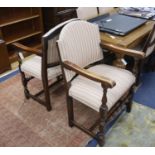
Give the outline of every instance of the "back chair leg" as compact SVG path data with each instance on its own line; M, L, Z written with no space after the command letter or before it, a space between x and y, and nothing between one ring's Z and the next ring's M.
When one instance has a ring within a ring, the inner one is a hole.
M133 100L134 88L133 86L130 91L131 97L130 95L129 100L126 104L126 112L129 112L127 113L131 112L132 106L133 101L132 103Z
M73 127L74 125L73 121L74 123L74 112L73 105L73 101L72 96L71 98L68 94L67 96L67 103L68 117L68 122L70 127Z
M48 80L47 79L43 79L43 83L45 98L45 104L47 111L51 111L52 109L50 98L49 88L48 87Z
M29 93L29 91L27 87L28 82L24 73L25 72L20 71L21 73L21 78L24 89L24 93L27 100L28 99L30 98Z

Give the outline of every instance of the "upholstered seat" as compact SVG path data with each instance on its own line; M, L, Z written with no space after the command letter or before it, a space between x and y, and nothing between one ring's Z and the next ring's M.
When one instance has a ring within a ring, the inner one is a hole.
M41 59L43 59L39 56L35 56L29 60L24 61L21 66L21 70L27 74L39 79L42 80L41 71ZM52 67L47 69L48 73L47 76L48 74L48 80L53 79L61 75L62 74L60 66L54 66L56 67Z
M109 89L107 93L107 105L109 110L124 94L124 92L127 92L131 86L132 85L133 85L135 81L135 77L131 72L115 67L103 64L95 66L94 66L88 69L88 70L93 72L101 76L104 76L114 80L116 82L116 86L112 89ZM95 82L84 77L79 75L72 81L71 86L69 90L69 95L75 99L90 107L99 112L99 109L102 103L103 92L103 88L102 88L100 83Z

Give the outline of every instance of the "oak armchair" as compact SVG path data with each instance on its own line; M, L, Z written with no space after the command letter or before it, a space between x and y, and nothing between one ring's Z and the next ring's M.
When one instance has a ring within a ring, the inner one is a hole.
M58 50L57 52L56 41L59 36L59 34L64 25L76 19L72 19L58 25L50 30L45 34L42 37L42 50L40 50L33 48L28 47L21 44L17 42L13 43L13 45L17 50L19 58L19 70L21 74L22 84L23 84L25 97L28 99L31 98L35 100L39 103L45 106L49 112L52 108L51 101L49 92L49 88L58 82L62 79L62 74L61 69L59 63ZM30 93L30 92L28 88L28 82L34 78L38 79L42 82L43 86L43 90L40 91L34 95ZM28 52L35 55L33 57L27 60L24 59L23 52ZM39 97L40 93L41 95L43 92L45 96L45 100L41 100ZM48 87L49 80L52 80L52 84Z
M104 134L105 132L105 127L107 123L118 111L121 107L126 106L127 113L131 111L133 91L135 83L136 78L134 74L124 69L119 68L112 66L103 64L103 55L101 47L123 55L129 55L137 57L138 59L142 59L144 56L144 54L133 50L130 50L107 44L102 43L100 47L100 37L98 25L94 25L85 21L73 21L65 26L62 30L59 37L58 44L60 59L66 86L67 105L68 113L68 118L69 126L71 127L75 126L82 130L97 140L100 146L103 146L105 142ZM76 100L80 102L98 112L98 120L89 129L79 123L74 119L73 100ZM93 131L93 129L97 126L99 126L99 132L97 137Z

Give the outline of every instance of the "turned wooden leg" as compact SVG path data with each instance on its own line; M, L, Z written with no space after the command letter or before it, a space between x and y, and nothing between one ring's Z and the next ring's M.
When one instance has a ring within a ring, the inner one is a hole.
M100 146L104 146L105 140L105 128L106 122L105 124L108 109L107 106L103 106L105 107L101 107L100 110L100 118L99 133L98 135L99 139L99 144Z
M98 141L100 146L104 146L105 140L105 128L107 116L108 110L108 108L106 104L107 102L107 95L106 97L107 93L107 89L106 85L102 84L103 91L102 104L100 107L100 114L99 112L100 116L100 122L99 126Z
M74 122L74 112L73 105L73 101L72 97L71 97L67 95L67 103L68 117L68 122L70 127L73 127L74 125L73 120Z
M30 98L29 93L29 91L27 87L28 82L24 73L25 72L21 72L21 78L24 89L24 93L27 100L28 99Z

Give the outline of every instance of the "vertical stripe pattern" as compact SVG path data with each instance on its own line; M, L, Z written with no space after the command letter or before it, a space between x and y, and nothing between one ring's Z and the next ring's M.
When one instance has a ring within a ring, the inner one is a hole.
M90 64L100 60L103 59L103 55L100 46L100 38L99 29L97 25L92 24L85 21L74 21L65 26L61 32L60 35L58 42L61 57L62 61L68 60L80 66L80 67L84 67ZM76 74L68 70L65 70L65 75L68 82Z
M48 41L48 48L47 53L48 51L47 55L48 65L50 63L59 62L58 50L56 44L57 39L58 41L59 35L60 34L57 35L51 39L49 40Z

